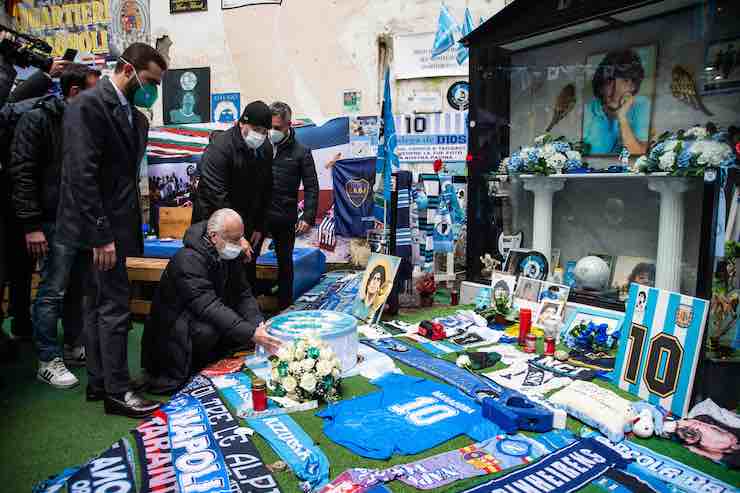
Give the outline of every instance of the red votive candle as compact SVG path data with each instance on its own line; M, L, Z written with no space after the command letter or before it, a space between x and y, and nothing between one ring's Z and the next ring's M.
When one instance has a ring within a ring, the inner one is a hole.
M518 346L525 346L526 342L526 337L529 332L531 327L531 323L532 315L531 309L525 308L521 308L519 316L519 327Z
M545 337L545 349L544 354L548 356L553 356L555 351L555 338L553 337Z
M252 385L252 402L254 411L263 411L267 409L267 401L266 382L261 379L255 379Z

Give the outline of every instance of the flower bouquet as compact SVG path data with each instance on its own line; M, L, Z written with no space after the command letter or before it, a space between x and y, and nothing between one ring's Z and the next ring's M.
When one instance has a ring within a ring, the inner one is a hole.
M340 363L333 351L326 343L314 338L303 338L294 340L292 344L286 344L278 351L277 355L270 358L272 367L271 376L271 383L274 393L279 396L287 396L300 402L315 400L326 402L338 400L340 393L341 374Z
M436 284L434 276L431 272L421 277L416 283L416 288L420 295L421 307L428 307L432 306L434 294L436 293Z
M571 348L586 352L609 352L619 340L620 334L619 330L610 331L608 324L604 323L598 325L590 321L583 321L569 329L565 329L562 335L565 345Z
M723 167L733 165L735 161L735 154L732 149L725 141L727 137L726 133L718 131L711 124L706 127L696 126L688 129L675 132L665 132L652 144L647 154L640 157L635 164L635 168L643 173L666 172L675 176L703 176L706 167Z
M522 173L544 175L567 172L574 172L587 168L587 164L582 161L582 144L569 143L564 137L553 137L549 134L543 134L535 139L534 146L524 147L504 159L501 165L502 170L510 174L518 174Z

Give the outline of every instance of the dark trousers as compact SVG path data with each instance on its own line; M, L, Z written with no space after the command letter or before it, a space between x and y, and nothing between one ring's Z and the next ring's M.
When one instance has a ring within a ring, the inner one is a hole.
M6 216L7 210L0 210L0 327L2 327L5 315L2 306L5 290L5 285L7 278L7 262L5 248L5 243L7 231L6 222Z
M209 323L191 319L189 324L192 350L192 356L191 373L194 373L224 357L228 356L237 351L250 349L254 349L253 332L236 328L232 328L225 332L221 331Z
M85 301L85 333L88 379L89 385L96 390L103 390L110 394L120 394L129 390L129 377L127 345L130 322L130 311L129 307L130 289L125 258L118 257L115 267L108 271L99 271L92 266L92 257L90 252L88 264L90 269L89 280L86 284L89 291Z
M288 225L271 225L269 230L274 242L278 268L278 298L279 308L281 311L290 306L293 302L293 283L294 279L293 260L293 253L295 241L295 225L292 224ZM252 287L256 285L256 258L253 258L247 268L247 273L249 281ZM255 247L255 252L260 251L264 240L259 242Z
M6 218L5 250L6 260L6 278L9 285L9 294L8 315L13 317L12 330L13 334L31 336L32 327L31 320L31 283L35 262L28 253L25 241L25 233L20 223L14 217Z

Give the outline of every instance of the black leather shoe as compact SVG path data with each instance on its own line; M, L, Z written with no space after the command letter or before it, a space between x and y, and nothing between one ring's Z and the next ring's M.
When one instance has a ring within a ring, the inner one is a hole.
M117 398L107 394L104 399L104 407L106 414L111 414L124 416L138 419L145 418L152 415L160 406L161 402L149 400L136 393L129 391L121 398Z
M103 390L97 390L93 388L88 384L86 387L86 401L91 402L96 402L100 401L104 399L106 394Z

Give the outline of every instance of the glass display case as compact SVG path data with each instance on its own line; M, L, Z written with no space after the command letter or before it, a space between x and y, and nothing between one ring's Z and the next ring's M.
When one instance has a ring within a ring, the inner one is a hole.
M481 256L489 253L502 259L502 247L509 238L521 238L521 246L541 252L549 260L551 274L558 265L567 273L579 259L594 255L604 260L609 268L608 284L601 291L611 308L618 308L631 280L707 299L711 298L715 259L724 242L724 224L734 190L737 131L740 113L740 1L516 0L463 40L470 48L470 118L467 273L472 280L480 280Z

